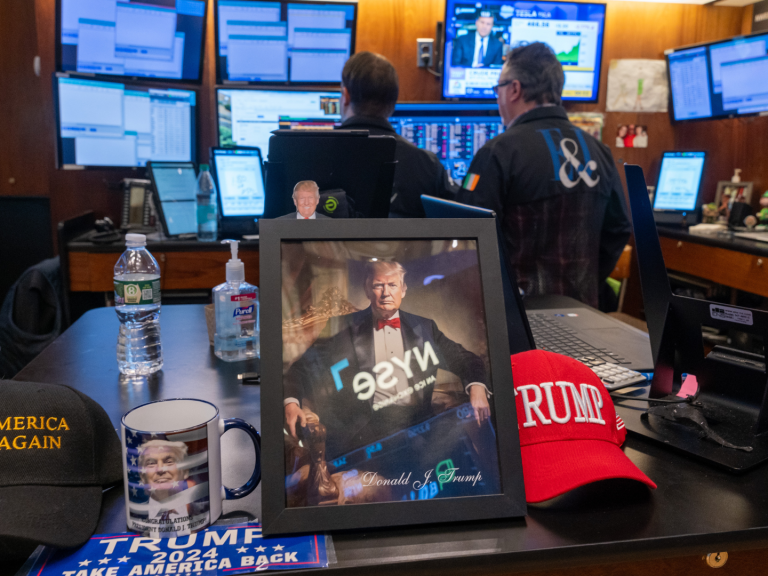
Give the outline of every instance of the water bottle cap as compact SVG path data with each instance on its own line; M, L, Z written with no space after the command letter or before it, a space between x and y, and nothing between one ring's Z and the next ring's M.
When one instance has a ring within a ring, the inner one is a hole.
M209 169L209 165L207 164L200 164L200 170L201 172L210 170Z
M146 246L146 237L144 234L128 233L125 238L127 247L137 247Z

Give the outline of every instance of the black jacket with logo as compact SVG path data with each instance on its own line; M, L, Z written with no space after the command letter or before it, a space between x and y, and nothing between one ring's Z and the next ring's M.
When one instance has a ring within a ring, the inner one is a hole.
M509 260L516 271L520 286L526 294L560 294L574 297L591 306L598 306L598 286L612 271L628 239L631 230L622 185L610 151L606 146L570 122L564 109L559 106L542 106L519 116L505 132L486 143L475 155L458 196L458 201L494 210L501 219Z
M413 218L425 218L425 213L419 197L423 194L450 199L454 199L456 190L447 172L435 154L419 148L397 133L386 119L377 117L355 116L343 121L341 129L356 129L367 130L374 135L394 136L396 140L395 158L397 162L390 208L390 217Z

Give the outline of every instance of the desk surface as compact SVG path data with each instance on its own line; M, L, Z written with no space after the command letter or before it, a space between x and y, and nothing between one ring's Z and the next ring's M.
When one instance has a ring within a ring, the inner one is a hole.
M660 237L667 238L729 250L765 257L768 257L768 243L760 241L747 239L739 237L723 235L703 235L691 234L686 230L678 227L660 226L656 226Z
M632 481L614 480L590 485L542 506L531 506L525 519L350 532L332 534L337 563L331 568L357 574L362 566L370 574L399 573L437 574L465 572L481 565L485 573L518 572L581 565L708 553L714 551L768 547L768 468L764 467L743 476L732 476L631 436L625 446L625 453L660 486L655 492ZM113 308L90 310L15 378L21 380L61 383L75 387L101 403L116 426L123 412L151 400L174 397L204 398L218 405L223 417L241 417L260 428L259 386L241 385L237 373L259 369L257 361L229 364L219 361L209 348L202 306L164 306L161 317L165 364L163 371L150 380L120 380L114 355L118 324ZM244 482L253 460L235 456L240 451L248 455L247 437L237 431L223 436L224 480L229 486ZM97 532L124 532L125 528L122 486L107 491ZM259 489L244 499L223 503L226 516L260 516L261 494Z

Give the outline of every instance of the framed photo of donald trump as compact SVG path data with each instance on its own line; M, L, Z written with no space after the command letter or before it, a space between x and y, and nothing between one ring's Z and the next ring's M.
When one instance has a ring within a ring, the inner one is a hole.
M290 221L263 221L260 240L263 466L262 507L264 534L275 534L522 516L526 511L495 224L492 220L349 220L305 222L301 227Z

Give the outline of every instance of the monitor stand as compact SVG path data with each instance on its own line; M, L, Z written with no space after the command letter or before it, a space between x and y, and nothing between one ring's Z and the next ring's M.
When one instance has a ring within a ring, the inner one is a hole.
M765 355L755 355L718 347L705 357L701 331L702 325L759 335L768 343L768 312L673 295L670 286L642 170L639 166L624 165L630 201L644 304L655 367L651 386L631 393L634 398L648 398L647 402L616 398L616 407L629 431L733 472L744 472L768 460L768 402ZM687 404L666 405L653 399L678 399L680 378L683 373L696 375L698 382L698 406ZM705 426L695 425L684 413L707 419ZM676 417L662 406L682 407ZM732 447L717 441L713 437L719 437Z

